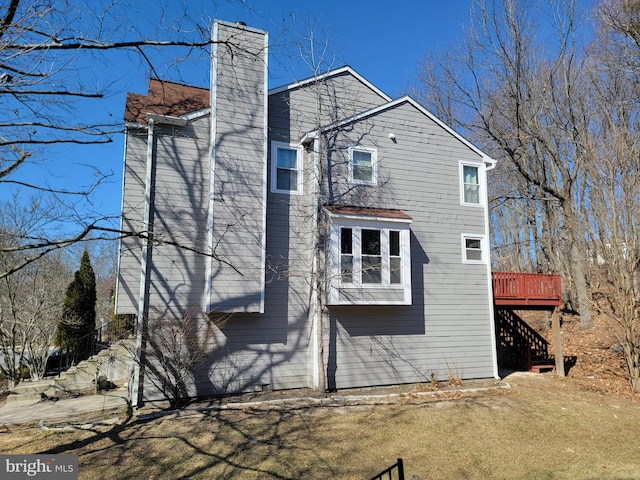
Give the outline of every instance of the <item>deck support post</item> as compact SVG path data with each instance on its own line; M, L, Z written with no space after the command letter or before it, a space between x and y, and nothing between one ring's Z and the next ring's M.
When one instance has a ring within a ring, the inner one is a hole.
M564 359L562 351L562 342L560 324L560 320L559 307L555 307L553 312L551 321L552 323L552 340L554 344L555 358L555 365L556 371L558 376L565 377Z

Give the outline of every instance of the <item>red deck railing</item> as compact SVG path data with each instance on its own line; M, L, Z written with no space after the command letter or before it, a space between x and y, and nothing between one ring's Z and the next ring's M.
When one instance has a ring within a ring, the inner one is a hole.
M559 275L526 273L506 272L492 272L494 303L496 306L525 307L554 307L562 305L562 297L561 280Z

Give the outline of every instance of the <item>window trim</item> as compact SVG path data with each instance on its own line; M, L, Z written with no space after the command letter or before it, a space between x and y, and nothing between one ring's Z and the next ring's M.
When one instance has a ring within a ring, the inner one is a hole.
M411 271L410 220L403 219L355 217L351 216L332 215L330 229L330 262L329 269L330 281L329 304L335 305L344 304L376 304L387 305L392 304L411 305ZM362 249L361 244L362 230L379 230L381 237L381 251L382 277L380 283L362 283ZM352 229L352 282L342 282L342 264L341 235L342 229ZM391 273L390 234L391 230L399 232L401 275L401 283L393 283ZM369 292L374 298L362 303L340 300L340 289ZM402 300L390 301L384 298L384 291L391 292L403 291ZM376 291L379 291L380 298L376 299Z
M303 191L303 163L302 146L299 144L277 141L271 141L271 154L270 163L271 167L270 178L271 187L270 190L272 193L296 195L302 195ZM277 189L277 173L278 169L277 162L277 152L279 148L281 149L292 150L296 151L296 168L291 170L297 172L296 190Z
M348 163L349 171L349 182L352 184L373 186L377 185L377 149L365 147L358 145L350 146L348 150L349 159ZM354 178L354 162L353 153L355 152L364 152L371 154L372 181L359 180Z
M460 204L464 206L483 207L485 202L484 197L484 191L485 191L482 173L482 168L483 164L479 163L460 161L459 164ZM478 187L478 202L470 202L466 200L465 193L464 167L472 167L477 169Z
M486 236L477 234L468 234L461 234L461 238L462 260L464 264L487 264L487 253ZM480 249L481 255L481 260L469 259L467 254L468 250L466 246L466 240L479 240L481 245Z

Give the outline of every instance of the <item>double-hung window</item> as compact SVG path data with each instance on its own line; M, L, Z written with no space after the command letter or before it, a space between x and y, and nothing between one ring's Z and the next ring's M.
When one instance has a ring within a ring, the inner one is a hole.
M271 151L271 191L277 193L302 194L302 149L298 146L281 142L272 142Z
M482 205L481 196L480 168L478 165L461 163L460 165L461 199L463 205Z
M371 215L334 213L331 216L331 256L329 304L411 304L410 251L410 217L397 211L372 209ZM382 213L395 216L375 216ZM345 210L337 208L334 212Z
M367 185L375 185L377 182L377 156L375 150L362 147L349 147L349 174L351 183Z

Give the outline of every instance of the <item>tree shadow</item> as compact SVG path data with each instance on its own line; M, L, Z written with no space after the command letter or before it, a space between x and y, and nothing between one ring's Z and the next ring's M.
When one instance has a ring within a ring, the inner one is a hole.
M94 427L86 438L75 439L36 453L43 454L75 454L79 455L80 469L103 469L115 478L193 478L215 474L216 478L271 478L285 480L295 480L312 474L319 467L330 476L339 476L341 472L308 443L294 441L311 435L312 425L304 420L306 408L229 411L218 409L204 411L188 410L148 419L128 419L125 423L108 428Z

